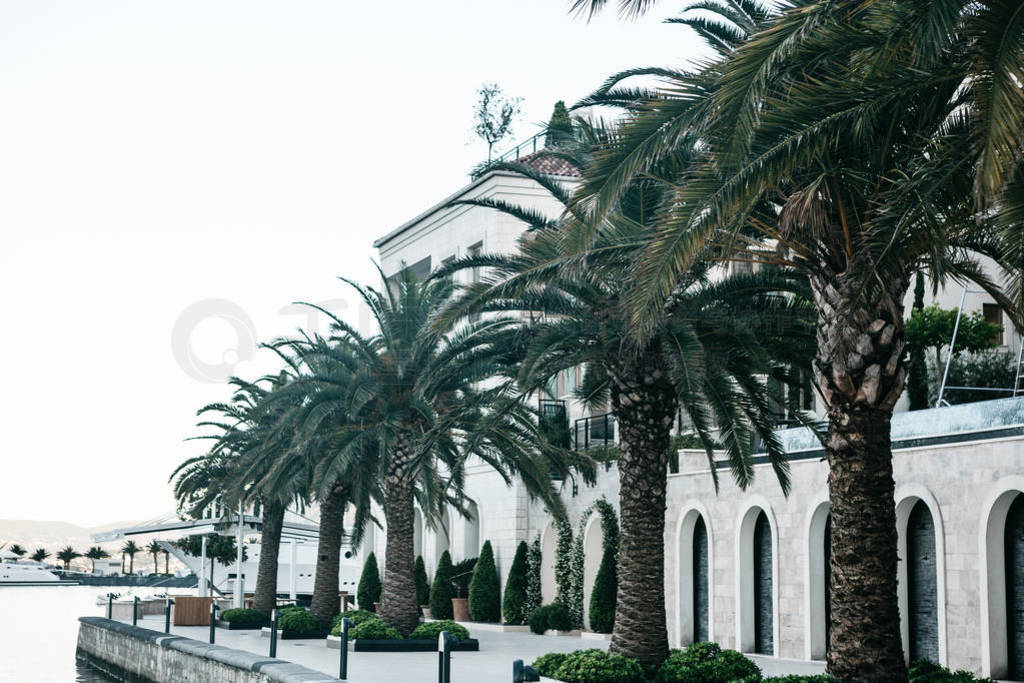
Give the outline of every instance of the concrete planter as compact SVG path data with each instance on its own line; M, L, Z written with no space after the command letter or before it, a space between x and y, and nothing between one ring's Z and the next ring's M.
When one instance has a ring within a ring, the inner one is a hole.
M437 651L437 639L378 640L360 639L349 639L347 649L351 652L432 652ZM476 639L470 638L460 642L455 646L454 651L479 651L479 643ZM340 649L341 640L340 636L327 636L326 647L330 649Z
M468 609L468 598L452 598L453 614L453 620L457 622L466 622L470 621L470 617Z
M595 640L600 641L610 641L612 636L611 634L586 631L582 631L579 636L583 639Z
M431 615L429 605L419 605L424 620L431 620Z
M253 624L230 622L218 619L215 623L215 627L228 630L257 630L263 628L258 624ZM268 638L269 636L269 628L268 630Z
M321 640L327 637L330 632L326 630L306 633L296 633L292 631L286 631L282 629L278 629L278 640ZM271 627L261 627L261 637L269 638L271 634Z
M142 603L140 601L137 612L133 601L115 601L111 607L112 619L116 621L123 621L127 622L132 620L133 616L133 611L136 611L136 616L141 619L145 613Z
M562 631L554 629L547 629L544 634L546 636L569 637L581 637L581 630L574 630Z
M477 631L502 632L529 632L529 625L513 625L496 623L464 621L456 621L461 625L467 628L470 632Z

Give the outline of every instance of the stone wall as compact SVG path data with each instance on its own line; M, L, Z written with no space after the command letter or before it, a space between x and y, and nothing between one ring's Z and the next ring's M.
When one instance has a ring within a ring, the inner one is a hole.
M80 617L77 654L99 664L100 668L110 671L123 680L139 680L157 683L216 681L226 683L307 683L340 680L326 674L281 660L137 627L98 617Z

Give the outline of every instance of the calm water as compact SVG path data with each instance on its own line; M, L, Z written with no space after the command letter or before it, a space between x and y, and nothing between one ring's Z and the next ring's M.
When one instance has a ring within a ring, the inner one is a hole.
M106 682L112 680L99 673L77 665L75 658L79 616L103 616L106 608L96 605L96 597L110 590L128 595L128 587L109 588L93 586L13 587L0 586L0 681L15 683L37 683ZM151 593L153 589L139 589L146 592L139 595Z

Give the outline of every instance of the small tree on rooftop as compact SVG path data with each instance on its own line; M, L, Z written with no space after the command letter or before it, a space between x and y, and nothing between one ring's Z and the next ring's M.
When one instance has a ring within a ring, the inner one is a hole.
M565 105L564 101L559 100L555 105L547 127L547 132L544 145L550 147L572 139L573 127L572 120Z
M526 542L519 542L506 582L502 603L502 611L505 623L515 625L524 624L529 614L525 609L528 578L528 548Z
M932 349L937 369L942 367L942 348L949 346L955 326L957 333L954 347L950 350L954 357L963 352L976 352L990 349L998 345L997 337L1003 330L1002 326L986 321L980 311L961 315L957 326L957 309L942 309L937 303L919 310L915 308L906 324L906 345L913 354L917 350Z
M358 586L357 591L357 600L359 608L370 611L375 611L375 603L380 601L381 589L381 582L375 554L372 551L366 558Z
M426 572L423 557L419 554L416 558L414 568L414 579L416 587L417 603L420 605L427 605L429 601L430 590L430 586Z
M469 590L469 610L471 618L475 621L488 622L497 622L501 620L501 599L499 582L495 565L492 547L490 541L485 541L473 572Z
M451 619L453 615L451 578L452 574L452 565L449 552L445 550L441 556L434 577L430 592L429 600L431 615L434 619Z
M474 110L475 125L473 129L476 135L486 142L488 146L488 162L492 160L493 146L511 134L513 125L520 112L522 97L506 97L501 87L496 83L484 83L478 91L478 100Z

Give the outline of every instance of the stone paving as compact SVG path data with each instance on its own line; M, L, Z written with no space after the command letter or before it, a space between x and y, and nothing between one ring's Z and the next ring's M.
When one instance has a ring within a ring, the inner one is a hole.
M505 633L468 627L480 644L480 652L455 652L452 656L452 683L503 683L511 680L512 660L520 659L529 664L540 655L555 651L565 652L585 648L607 648L607 641L584 639L577 637L537 636L531 633ZM421 653L393 653L349 652L348 680L355 683L431 683L437 680L437 654L433 652ZM278 640L277 653L278 658L338 676L340 650L327 648L325 640ZM257 631L234 631L216 629L216 644L267 655L270 641ZM825 667L821 663L752 656L766 675L821 673ZM172 633L208 642L208 627L172 627ZM140 627L163 631L164 621L161 615L145 617L138 622Z

